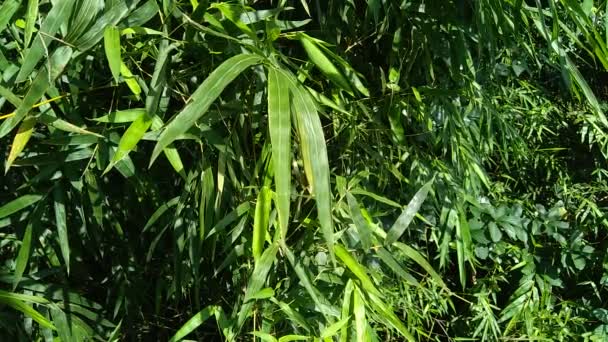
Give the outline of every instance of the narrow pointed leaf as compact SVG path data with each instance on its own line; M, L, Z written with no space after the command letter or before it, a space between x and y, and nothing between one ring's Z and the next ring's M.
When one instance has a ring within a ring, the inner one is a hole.
M25 195L18 198L8 203L7 203L0 207L0 219L8 216L20 211L37 202L44 197L41 195L28 194L30 195Z
M268 226L271 207L271 198L272 196L271 191L267 186L263 186L258 195L255 210L253 229L252 246L252 253L256 261L258 261L262 253Z
M388 232L385 242L386 245L390 245L394 242L398 240L408 227L419 210L422 204L426 198L430 189L432 185L432 180L424 185L414 196L408 205Z
M153 152L150 163L151 165L165 147L175 140L176 137L186 132L203 115L204 115L210 106L217 98L228 84L232 81L247 68L253 65L261 62L261 57L254 55L246 55L242 54L233 57L222 63L217 69L213 71L203 83L193 94L189 103L166 127L161 134Z
M21 82L31 75L38 63L48 51L48 47L54 35L64 23L67 23L71 14L75 1L57 1L48 13L41 25L37 35L36 35L30 48L26 50L21 68L17 76L16 82Z
M5 173L8 171L13 162L18 156L22 152L30 138L33 132L36 121L34 117L29 117L24 120L20 125L18 129L17 133L13 141L5 166Z
M121 57L120 34L119 29L113 26L107 26L104 31L104 47L107 61L111 72L114 78L117 83L119 82L119 77L121 73Z
M288 229L290 207L291 179L291 117L289 95L288 81L283 75L273 68L270 68L268 72L268 107L269 127L272 149L273 166L275 175L276 197L277 197L276 204L281 232L281 237L285 239Z
M69 275L70 269L70 251L68 234L67 229L67 221L65 205L65 193L63 187L59 185L54 188L53 193L54 208L55 220L57 230L57 234L60 248L64 263Z
M59 76L69 61L72 55L72 48L65 46L60 46L55 51L50 58L50 70L47 70L47 66L43 67L32 83L20 106L16 110L14 115L6 120L0 127L0 137L3 137L22 121L25 116L40 99L54 80ZM69 2L68 0L61 3Z

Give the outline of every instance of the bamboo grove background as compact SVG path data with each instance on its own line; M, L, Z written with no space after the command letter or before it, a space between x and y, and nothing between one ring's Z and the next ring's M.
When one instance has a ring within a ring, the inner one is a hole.
M13 341L339 341L475 341L520 340L549 341L606 341L608 337L608 253L606 206L608 197L608 122L605 113L608 96L608 3L595 0L293 0L216 2L204 0L7 0L0 2L0 145L5 173L0 180L0 340Z

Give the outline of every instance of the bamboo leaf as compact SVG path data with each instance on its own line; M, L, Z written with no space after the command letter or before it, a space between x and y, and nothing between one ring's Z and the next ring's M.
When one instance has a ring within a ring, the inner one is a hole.
M405 231L412 221L414 217L419 210L422 204L426 198L431 187L434 181L429 181L416 193L408 205L388 232L385 242L386 245L390 245L397 241Z
M15 260L15 269L13 283L13 290L17 288L18 285L22 278L24 272L28 264L31 250L32 246L33 230L37 225L41 217L44 206L41 205L42 202L39 202L36 207L34 211L28 216L28 221L18 254Z
M20 125L18 129L17 133L13 141L5 166L5 173L8 171L13 162L18 156L22 152L30 138L34 130L36 119L32 117L28 117Z
M175 140L177 136L186 132L208 109L228 84L247 68L262 61L259 56L242 54L230 58L213 71L203 83L192 95L190 103L170 122L167 125L161 134L152 154L150 165L151 165L165 147Z
M51 38L59 29L61 25L67 23L71 14L75 1L58 1L53 6L46 16L30 48L26 50L21 68L16 78L16 82L21 82L31 75L38 63L47 52L49 44L52 40ZM70 56L72 52L67 46L63 46L56 49L55 55L59 51L63 54L68 48ZM68 62L61 57L63 66ZM51 69L53 69L53 57L51 57ZM34 100L36 101L41 97L44 91ZM37 79L41 76L39 72ZM43 77L47 77L45 74ZM57 76L51 78L53 79Z
M268 73L268 108L269 128L272 147L273 166L275 175L276 197L276 207L278 212L279 224L281 231L281 236L284 240L287 234L289 220L291 185L291 119L288 81L283 75L273 68L269 68Z
M187 321L172 337L168 342L174 342L181 341L185 337L196 329L209 318L214 315L215 315L218 308L214 306L208 306L196 314Z
M329 249L332 260L334 257L334 232L331 211L331 198L329 164L327 154L327 149L321 123L313 100L308 92L292 78L284 74L290 81L290 89L293 96L293 108L296 119L296 125L300 142L303 161L306 175L312 188L312 193L315 197L317 211L322 232Z
M330 60L317 45L315 40L314 40L308 35L302 33L297 35L309 58L325 76L341 88L345 90L352 95L353 91L349 83L341 72Z
M39 0L28 0L26 15L26 26L24 32L24 46L27 47L29 46L33 33L35 29L35 24L38 18L38 12Z
M121 56L120 33L117 27L111 26L107 26L104 31L104 47L107 61L111 72L114 78L116 83L118 83L121 72L121 67L122 63Z
M255 210L253 229L252 246L252 253L257 263L262 253L267 232L271 207L271 201L272 195L271 190L265 186L261 188L261 189L258 195Z
M65 193L63 188L60 184L54 188L53 192L54 210L57 233L60 248L62 255L67 270L68 276L70 272L70 253L69 240L67 228L67 222L65 204Z
M152 119L149 119L146 114L142 114L139 118L134 121L125 132L121 138L117 149L110 163L106 169L105 168L104 174L111 170L114 165L128 155L130 151L134 149L137 144L141 139L152 123Z
M14 116L7 119L0 127L0 138L9 133L14 127L18 125L25 116L40 99L54 80L60 75L72 56L72 48L65 46L60 46L53 53L49 60L50 70L45 66L36 76L22 102L15 112ZM71 2L69 1L64 1L60 3Z
M20 197L0 207L0 219L9 216L26 208L42 199L44 197L41 195L29 194Z
M360 281L363 288L368 292L374 294L379 297L381 297L380 291L378 291L370 277L367 274L363 266L359 264L351 254L340 244L336 244L334 247L336 255L344 264Z

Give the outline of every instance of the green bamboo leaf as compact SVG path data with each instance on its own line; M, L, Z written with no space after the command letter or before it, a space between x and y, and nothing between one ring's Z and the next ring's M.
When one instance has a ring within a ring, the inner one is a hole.
M65 192L61 184L58 184L53 190L54 211L55 217L55 221L56 225L59 244L62 255L67 270L68 276L70 271L70 251L68 234L67 227L67 222L65 204Z
M256 332L252 332L252 336L253 335L257 337L261 339L259 340L270 342L277 342L277 339L273 336L267 333L262 332L258 331L254 331Z
M376 255L394 272L410 284L414 286L419 286L418 281L408 272L404 270L397 260L385 249L385 248L381 247L376 250Z
M281 233L281 237L285 239L288 229L290 206L291 182L291 119L288 81L283 75L273 68L268 69L268 111L269 127L272 149L273 166L275 175L276 197L276 205Z
M15 260L15 269L13 283L13 290L17 288L18 285L22 278L24 272L28 264L31 250L32 246L32 240L33 230L37 225L41 218L44 206L39 202L33 212L28 216L28 221L18 254Z
M38 121L48 126L53 127L59 130L72 133L83 134L99 138L104 138L104 136L94 132L89 131L57 117L46 114L42 114L38 116Z
M138 99L140 98L141 90L141 88L135 77L131 72L125 63L121 61L120 68L120 73L125 81L125 82L131 91L136 97Z
M48 55L48 48L52 38L59 29L61 25L67 23L70 17L75 1L57 1L47 14L30 48L25 51L22 65L16 78L16 82L22 82L31 75L38 63L46 53ZM57 48L56 53L61 49L69 49L70 57L72 52L67 46ZM62 61L63 66L70 59L67 56L67 60ZM44 92L34 100L37 102ZM42 75L39 74L36 80ZM42 77L48 77L46 74ZM51 78L53 80L56 76Z
M362 246L364 250L369 250L371 246L371 230L369 227L367 221L362 217L361 210L357 201L349 192L346 195L352 220L356 227L359 234L360 241Z
M50 329L55 329L55 326L47 319L41 314L30 306L25 303L22 299L23 295L15 293L8 292L0 290L0 303L7 305L21 312L28 317L32 318L35 321L42 327ZM47 301L43 301L39 303L48 303ZM33 301L34 303L38 303L40 301Z
M93 119L94 120L99 122L110 123L121 123L132 122L142 116L146 114L146 108L135 108L131 109L123 110L112 112L106 115Z
M118 1L101 16L97 20L94 24L87 29L83 34L73 40L68 41L73 45L82 53L93 47L102 39L106 27L111 26L115 26L124 18L128 15L131 10L135 8L139 0L135 0L133 1Z
M350 318L350 316L348 316L335 323L334 323L323 330L320 337L321 339L330 338L334 336L349 322Z
M73 341L72 332L72 327L69 323L65 313L57 307L53 306L50 310L51 316L54 324L57 330L57 332L61 341Z
M3 3L0 7L0 31L4 29L7 24L11 21L12 17L17 10L18 10L20 5L20 1L14 0L8 0L3 2Z
M104 171L104 174L111 170L114 165L128 155L130 151L134 149L137 144L141 139L150 126L152 122L146 114L142 114L139 118L134 121L125 132L121 138L117 149L110 163Z
M187 321L175 334L168 342L177 342L182 340L186 336L196 329L203 323L212 316L215 315L218 308L215 306L208 306L196 314Z
M253 229L252 246L252 253L256 262L260 259L264 245L268 226L271 207L271 202L272 194L270 188L263 186L260 191L257 198L255 210Z
M28 0L27 8L26 13L26 26L24 32L24 47L28 47L30 43L33 33L35 29L35 24L38 18L38 12L39 0ZM2 10L0 8L0 13Z
M145 24L150 20L159 14L160 9L156 0L148 0L146 3L132 11L121 23L121 27L137 27L141 26Z
M435 282L441 286L446 290L449 291L449 289L440 276L429 263L424 256L414 249L404 244L396 241L393 245L402 251L405 255L413 260L425 270L431 277Z
M121 63L122 65L121 55L120 32L115 26L107 26L104 31L104 47L107 60L112 74L114 78L116 83L118 83L121 72Z
M356 288L353 294L353 312L355 319L356 342L365 342L367 322L365 318L366 315L365 304L363 296L358 288Z
M237 328L240 330L248 317L253 306L253 302L250 301L251 297L261 290L267 278L269 272L276 258L276 254L278 250L278 245L275 243L268 247L264 252L256 263L252 274L249 280L245 294L244 304L242 304L237 317Z
M5 173L8 171L13 162L24 149L32 134L33 133L36 120L34 117L29 117L24 120L20 125L18 129L17 133L13 141L5 166Z
M307 331L309 333L311 329L306 319L298 312L293 309L286 303L279 301L274 298L271 298L271 301L279 306L284 313L286 314L287 318L297 325Z
M317 211L322 232L329 249L332 260L334 259L334 232L331 211L331 202L332 198L331 194L329 164L327 154L327 149L321 124L315 104L309 93L299 85L295 79L283 73L290 82L290 89L293 96L293 108L296 119L296 125L300 141L302 156L305 172L312 190L317 206Z
M150 217L146 223L142 231L142 233L147 231L166 211L172 207L177 205L180 199L180 196L177 196L166 202L161 205Z
M89 28L100 11L104 6L103 2L96 0L82 0L77 2L79 6L73 10L79 15L72 16L72 20L69 26L69 30L64 39L66 42L72 42L83 34Z
M150 166L165 147L169 145L178 136L186 132L207 110L228 84L247 68L262 61L261 57L254 55L248 55L242 54L230 58L221 64L218 68L214 70L197 90L192 94L190 103L168 124L161 134L152 154Z
M14 116L7 119L0 127L0 138L9 133L13 128L17 126L26 115L41 98L55 79L60 75L72 56L72 48L65 46L59 46L51 56L49 61L50 69L45 65L37 75L20 105L15 112ZM69 1L64 1L60 3L71 2Z
M366 291L381 297L380 291L378 291L370 277L367 274L364 267L358 263L352 255L340 244L336 244L334 247L336 255L353 274L360 280L361 284Z
M343 297L342 304L341 319L345 318L350 317L351 301L352 295L354 288L354 284L352 280L353 279L349 279L345 287ZM341 330L340 335L340 342L347 342L348 340L349 325L344 325Z
M390 245L397 241L402 234L403 234L410 224L426 198L431 187L433 183L433 179L421 187L414 196L408 205L388 232L385 242L386 245Z
M330 60L317 45L316 41L307 35L302 33L297 35L309 58L325 76L338 86L352 95L353 93L351 86L342 73Z
M409 331L405 326L401 320L397 317L390 307L385 303L376 295L372 293L366 293L370 299L370 304L375 311L377 311L377 317L386 324L391 326L395 328L407 341L414 342L416 341Z
M28 194L20 197L0 207L0 219L8 216L18 212L24 209L37 202L44 197L41 195Z
M310 340L310 337L309 336L297 335L287 335L280 337L278 340L278 342L282 342L299 341L306 341Z

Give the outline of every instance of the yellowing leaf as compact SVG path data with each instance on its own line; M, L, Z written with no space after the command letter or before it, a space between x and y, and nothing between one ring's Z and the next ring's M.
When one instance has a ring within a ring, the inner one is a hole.
M34 117L29 117L24 120L20 125L16 135L13 141L5 167L5 171L6 173L14 161L22 151L26 145L30 138L33 132L36 121Z

